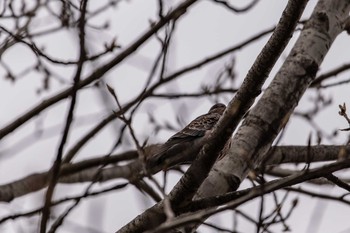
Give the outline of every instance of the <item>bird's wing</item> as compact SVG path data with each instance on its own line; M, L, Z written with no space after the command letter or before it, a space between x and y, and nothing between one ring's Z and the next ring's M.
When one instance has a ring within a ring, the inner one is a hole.
M216 113L209 113L198 117L183 129L171 137L166 143L179 143L183 141L184 139L187 140L191 140L196 138L197 137L203 137L206 132L206 131L211 129L216 123L219 119L220 115Z
M195 140L199 138L204 136L207 131L212 129L212 128L217 122L220 118L221 114L214 112L210 112L200 116L195 119L190 123L183 129L174 135L170 138L162 145L157 154L151 157L148 161L148 166L152 168L160 164L167 163L166 166L172 166L173 160L177 159L176 155L177 155L186 149L191 149L191 143Z

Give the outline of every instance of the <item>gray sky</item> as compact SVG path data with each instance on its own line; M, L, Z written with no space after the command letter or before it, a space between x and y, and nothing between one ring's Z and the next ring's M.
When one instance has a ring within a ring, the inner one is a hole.
M195 4L176 25L176 32L170 52L171 59L167 68L168 74L242 41L277 23L285 6L287 1L271 0L261 2L249 12L237 15L218 5L205 1ZM2 184L12 181L34 172L44 171L50 167L57 150L60 134L55 133L42 140L28 141L27 137L33 133L38 127L44 129L55 126L62 127L62 120L66 115L68 101L57 104L0 142L1 156L5 156L0 166L0 180ZM112 232L125 224L154 203L146 199L147 207L144 203L144 197L133 188L129 188L125 191L115 192L85 200L70 215L66 228L62 228L59 232L74 232L74 222L94 228L102 228L104 232ZM88 45L91 51L99 51L102 47L102 41L109 41L115 37L123 49L149 28L149 20L156 20L156 1L134 1L120 2L116 9L95 18L93 24L102 25L106 19L110 19L110 29L103 32L92 28L87 30ZM53 80L49 91L45 91L38 95L35 91L42 86L42 80L36 73L32 72L14 83L0 78L0 105L4 110L0 115L0 127L5 125L44 99L53 95L67 86ZM157 54L160 45L152 39L132 56L106 75L105 81L114 88L123 103L131 99L143 86L153 60ZM178 99L171 102L167 100L159 100L156 107L146 103L140 109L133 125L141 141L149 138L149 142L163 142L174 133L162 131L155 135L147 123L147 112L155 110L159 121L169 121L176 126L176 115L180 108L184 110L183 123L187 123L196 116L206 112L212 103L209 98L200 100L188 99ZM333 202L326 203L306 197L301 199L299 205L288 222L292 228L292 232L317 232L312 228L308 228L309 217L325 208L322 224L317 233L340 232L345 229L350 210L344 206ZM349 101L349 84L326 90L327 97L333 97L333 104L316 117L316 122L325 132L330 133L336 128L347 128L346 121L338 116L338 104ZM172 83L161 91L184 91L198 90L202 83L212 83L225 63L231 60L233 56L226 57L204 68L191 73ZM45 45L47 53L64 60L74 59L77 55L77 39L74 32L66 32L47 37L43 37L38 40L40 45ZM80 123L84 124L84 116L91 114L96 123L114 109L107 109L101 102L100 94L91 88L80 93L77 114ZM349 44L349 36L343 33L336 41L323 62L320 73L350 61ZM93 156L107 153L116 139L112 128L103 131L81 150L75 161L83 160ZM265 37L235 54L236 64L235 71L237 75L236 86L241 82L268 37ZM18 44L3 54L4 62L14 70L19 72L34 63L34 56L28 48ZM21 210L27 210L42 204L44 190L16 199L9 204L1 203L0 217ZM282 144L305 144L312 129L301 118L295 118L288 125ZM20 232L31 220L36 221L37 217L29 219L17 220L0 226L0 232ZM60 185L56 190L55 198L77 194L77 188L69 185ZM69 146L91 128L86 124L74 129L69 138ZM58 75L67 83L71 82L74 70L61 66L55 68ZM315 91L308 91L301 101L297 109L302 111L311 107L310 98L315 97ZM257 200L239 208L247 212L253 217L257 216ZM216 217L212 220L225 222L227 227L232 226L232 214L221 214L222 218ZM56 24L43 14L42 18L36 22L38 28L44 27L49 23ZM343 144L348 136L345 132L333 141L324 141L323 143ZM251 232L255 230L254 226L245 222L241 222L240 229L244 232ZM289 52L285 51L279 60L271 74L270 81ZM302 19L308 18L316 2L310 0ZM25 149L16 151L17 142L29 143ZM175 174L169 184L169 188L176 183L179 176ZM86 69L86 73L103 62L96 62ZM288 51L298 37L297 32L288 46ZM100 1L90 1L88 5L92 8ZM342 193L337 189L329 188L329 193ZM11 27L7 21L0 20L2 26ZM91 218L91 213L103 212ZM242 184L242 188L250 186L247 182ZM342 74L338 78L345 78L350 75ZM0 68L0 74L4 77L4 70ZM201 232L211 232L207 227ZM64 209L59 206L57 214ZM317 191L320 187L310 187ZM292 202L292 194L288 200ZM38 225L34 222L33 229ZM246 1L236 1L240 4ZM105 185L116 183L112 181Z

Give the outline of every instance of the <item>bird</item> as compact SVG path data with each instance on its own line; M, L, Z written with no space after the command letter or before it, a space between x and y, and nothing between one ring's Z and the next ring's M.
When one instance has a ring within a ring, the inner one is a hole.
M157 152L152 156L148 160L146 164L149 169L157 167L161 167L166 169L172 166L191 160L190 158L182 158L188 153L182 153L186 150L192 150L190 154L198 154L200 149L197 145L200 139L202 139L207 133L211 131L222 115L227 106L221 103L217 103L211 107L207 113L202 115L198 117L192 121L185 127L183 129L172 136L163 144L162 144Z

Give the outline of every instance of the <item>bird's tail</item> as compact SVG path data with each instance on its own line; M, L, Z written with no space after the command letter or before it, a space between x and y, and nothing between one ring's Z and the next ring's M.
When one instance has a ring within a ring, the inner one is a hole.
M190 142L186 142L173 145L164 144L160 151L154 155L149 158L146 162L146 166L148 170L155 172L161 170L165 170L176 165L186 163L192 161L197 155L201 147L200 145L195 145L191 140Z
M148 169L154 170L158 168L166 167L166 161L169 156L169 155L168 151L170 147L165 144L161 146L161 147L157 152L157 153L152 156L146 161L146 165Z

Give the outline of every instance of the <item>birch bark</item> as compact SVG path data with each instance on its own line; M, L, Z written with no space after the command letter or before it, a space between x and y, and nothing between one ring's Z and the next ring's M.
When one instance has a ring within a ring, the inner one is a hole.
M258 166L277 135L285 124L307 88L314 79L317 71L323 60L337 36L344 30L344 23L349 16L350 4L350 0L320 0L316 6L310 18L306 24L293 48L277 74L256 105L250 112L245 119L232 140L230 149L226 157L215 164L208 177L203 183L198 191L195 199L223 194L235 188L238 184L232 184L238 181L240 183L247 175L250 169Z

